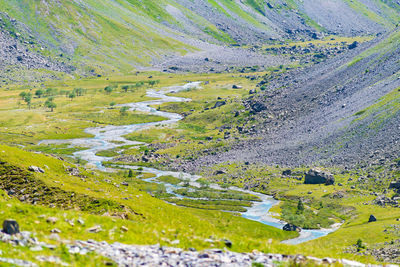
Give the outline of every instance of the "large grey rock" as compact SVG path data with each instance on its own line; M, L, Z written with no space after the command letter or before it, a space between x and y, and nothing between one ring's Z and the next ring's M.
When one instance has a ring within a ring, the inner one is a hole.
M35 166L31 165L33 166L29 166L28 169L30 171L38 173L45 173L45 172L42 168Z
M313 169L310 169L305 175L305 184L320 184L333 185L335 181L334 178L334 176L330 173L317 168Z
M283 226L283 228L284 231L294 231L301 232L301 228L296 226L292 224L289 224L289 223Z
M3 222L3 232L8 234L13 235L19 233L20 233L19 226L19 225L16 221L11 219L8 219Z

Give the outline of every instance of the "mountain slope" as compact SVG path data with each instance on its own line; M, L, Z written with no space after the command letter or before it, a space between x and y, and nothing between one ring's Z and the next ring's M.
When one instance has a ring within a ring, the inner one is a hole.
M33 42L28 49L44 56L49 56L53 60L74 65L82 73L128 73L140 67L162 62L165 56L180 56L190 52L208 49L207 43L226 44L255 44L281 38L298 39L316 37L321 32L328 34L353 35L375 34L392 29L399 20L399 6L397 2L372 0L354 1L341 0L329 1L271 1L267 3L256 0L239 1L215 0L190 1L184 0L141 1L137 0L67 1L48 0L42 1L32 1L0 0L0 14L4 24L1 31L23 41L28 40Z
M267 75L262 83L267 89L254 97L249 98L245 106L254 113L253 119L242 127L248 131L255 129L256 139L242 143L232 150L217 158L213 157L202 158L199 165L233 160L258 161L273 164L293 165L310 164L326 165L337 164L351 165L367 162L383 162L393 160L399 157L400 144L397 139L400 134L399 118L400 114L400 30L399 29L371 44L366 44L343 55L311 67L277 75L273 77Z

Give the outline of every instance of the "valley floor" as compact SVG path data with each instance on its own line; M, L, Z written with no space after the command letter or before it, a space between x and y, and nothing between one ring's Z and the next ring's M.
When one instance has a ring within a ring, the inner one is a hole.
M42 259L50 264L53 255L58 261L76 265L107 265L114 256L103 252L106 258L93 252L75 253L74 240L86 240L167 246L188 249L226 249L239 252L248 252L256 249L264 253L299 254L320 257L344 258L365 262L387 261L396 262L391 256L373 258L375 251L385 247L386 243L397 242L397 220L400 216L400 211L395 206L378 206L376 200L398 172L395 165L385 170L378 166L365 169L348 170L337 167L328 169L335 175L335 186L305 185L302 180L303 173L310 167L292 168L290 175L281 175L288 168L243 162L226 162L201 171L202 177L195 186L183 177L159 176L159 184L147 180L155 175L146 171L149 166L167 170L177 166L183 169L187 163L203 155L217 154L227 150L237 140L247 140L252 137L239 131L239 126L251 122L251 113L244 108L243 103L260 78L269 73L233 74L181 75L150 73L143 73L129 77L116 77L47 83L44 97L33 97L29 105L21 98L21 92L36 92L24 86L16 86L2 92L2 126L0 136L3 143L0 156L1 160L2 218L15 218L23 231L29 232L44 244L36 251L37 245L10 246L14 241L0 243L3 258L18 258L41 264ZM97 157L109 159L105 166L137 166L132 170L122 169L110 173L99 171L82 158L73 157L88 148L77 145L39 143L46 139L64 139L91 138L91 133L85 128L152 122L157 123L163 118L138 111L121 110L120 104L149 100L146 90L184 84L188 81L202 81L201 88L189 88L170 95L193 99L189 102L165 103L153 107L157 110L180 113L184 119L174 124L149 128L125 135L126 139L144 143L126 144L108 150L96 151ZM270 210L279 218L304 228L326 228L337 222L344 222L340 229L324 237L298 245L287 245L280 242L297 236L297 232L288 232L236 216L253 204L254 196L230 190L225 185L232 185L272 195L281 202ZM184 186L175 192L184 197L175 199L166 184ZM364 175L376 175L385 179L382 184L363 179ZM43 104L51 96L57 107L52 111ZM28 171L29 166L39 166L45 173ZM83 88L82 94L69 97L75 88ZM376 222L368 223L368 218L372 213L377 218ZM213 183L221 184L220 190L209 186ZM298 211L299 198L304 206L304 210ZM110 85L112 91L103 90ZM363 247L357 246L359 238ZM152 86L149 81L157 81Z

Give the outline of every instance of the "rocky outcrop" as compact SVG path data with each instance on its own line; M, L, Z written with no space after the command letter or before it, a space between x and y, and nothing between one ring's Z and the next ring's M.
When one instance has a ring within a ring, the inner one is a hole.
M304 183L307 184L318 184L333 185L335 182L334 176L330 173L326 171L320 170L322 169L314 168L316 169L311 169L306 173L305 174L305 179Z

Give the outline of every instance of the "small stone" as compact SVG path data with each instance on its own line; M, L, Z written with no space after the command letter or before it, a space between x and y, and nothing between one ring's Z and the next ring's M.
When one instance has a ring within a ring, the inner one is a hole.
M85 223L84 220L80 219L78 219L77 222L82 225L86 224Z
M129 229L127 227L123 226L121 226L121 230L125 232L127 232Z
M232 243L230 240L226 239L225 238L224 243L228 248L231 248L233 244Z
M36 252L41 251L44 249L40 246L33 246L35 247L31 247L30 250Z
M180 242L180 240L174 240L170 242L172 245L178 245Z
M50 231L52 233L61 233L61 230L57 229L59 228L55 228Z
M55 224L58 220L58 218L54 217L48 217L46 220L47 223L50 223Z
M11 219L8 219L3 222L3 232L9 234L9 235L13 235L19 233L20 233L19 226L19 225L15 220Z
M56 233L53 233L49 235L49 239L51 240L58 241L60 240L60 236Z
M88 232L93 233L97 233L101 231L102 231L102 229L100 225L97 225L88 229L87 230Z

